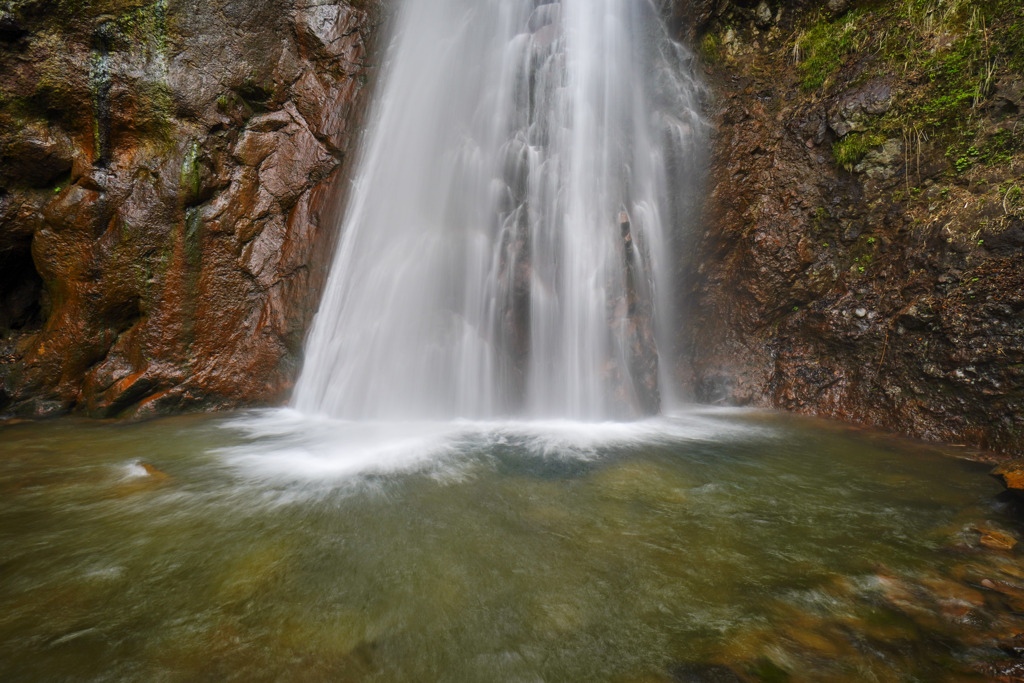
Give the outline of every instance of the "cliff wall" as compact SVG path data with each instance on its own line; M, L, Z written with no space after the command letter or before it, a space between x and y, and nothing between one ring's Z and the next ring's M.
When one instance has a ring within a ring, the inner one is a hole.
M705 226L696 238L696 265L687 288L692 314L683 366L697 400L713 403L768 406L864 423L924 438L1004 452L1024 452L1024 29L1024 8L1012 1L902 0L895 2L697 2L680 3L678 12L700 19L693 37L715 96L708 109L714 132Z
M1024 449L1024 125L1024 10L1011 0L900 0L896 2L707 0L670 0L664 4L682 37L697 47L712 94L707 114L714 128L705 222L696 233L683 297L690 315L680 367L697 400L719 404L761 405L861 422L917 436L1008 452ZM331 252L330 214L340 203L373 72L372 55L382 8L369 0L7 0L0 4L0 413L42 416L72 410L100 417L283 402L290 390Z
M287 397L331 251L330 214L338 205L372 74L372 39L382 11L372 0L10 0L0 3L0 413L40 416L73 410L95 416L140 415L184 409L280 402Z

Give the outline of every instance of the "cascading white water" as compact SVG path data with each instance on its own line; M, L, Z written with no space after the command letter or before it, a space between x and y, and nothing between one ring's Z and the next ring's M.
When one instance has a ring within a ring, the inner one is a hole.
M675 300L673 281L702 138L697 85L689 70L689 52L667 38L655 8L645 0L564 0L541 5L535 0L404 0L400 8L326 291L307 344L306 362L293 399L296 409L347 418L556 417L599 419L651 413L671 399Z

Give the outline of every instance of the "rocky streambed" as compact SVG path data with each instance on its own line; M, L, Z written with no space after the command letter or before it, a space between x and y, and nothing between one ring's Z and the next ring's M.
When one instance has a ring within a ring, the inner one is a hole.
M695 411L632 424L536 423L346 423L281 412L181 417L113 424L70 418L0 427L0 558L0 675L6 679L196 679L215 675L230 680L431 680L788 681L1018 681L1024 668L1024 600L1020 512L979 463L958 459L945 450L821 421L753 411Z

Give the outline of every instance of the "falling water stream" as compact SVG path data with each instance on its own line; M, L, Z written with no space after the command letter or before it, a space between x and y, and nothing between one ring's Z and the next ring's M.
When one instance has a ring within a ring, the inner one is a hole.
M571 0L542 4L532 0L438 0L402 3L326 293L312 331L294 403L299 410L346 418L488 418L512 415L598 419L655 413L672 399L673 271L699 166L703 125L697 112L699 88L689 71L689 52L669 39L651 3L634 0Z
M401 3L326 293L308 342L307 359L291 408L127 423L74 420L0 424L0 680L468 682L969 681L1022 672L1024 572L1014 540L1022 534L1019 513L980 466L935 449L831 423L764 412L679 405L673 379L676 296L673 278L691 225L705 133L688 51L669 40L651 3L642 0L406 0Z

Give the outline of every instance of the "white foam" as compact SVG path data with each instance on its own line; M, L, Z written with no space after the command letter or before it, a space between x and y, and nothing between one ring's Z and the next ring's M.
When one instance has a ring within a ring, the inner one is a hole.
M140 478L150 476L150 474L141 461L135 460L121 467L122 474L122 478L129 479Z
M335 481L365 476L420 471L448 477L465 475L466 468L486 458L497 447L513 447L527 457L589 460L599 458L609 449L727 440L762 435L767 429L693 411L629 422L586 422L569 420L505 421L346 421L285 409L255 412L225 424L243 434L245 443L217 450L219 456L246 476L297 481Z

